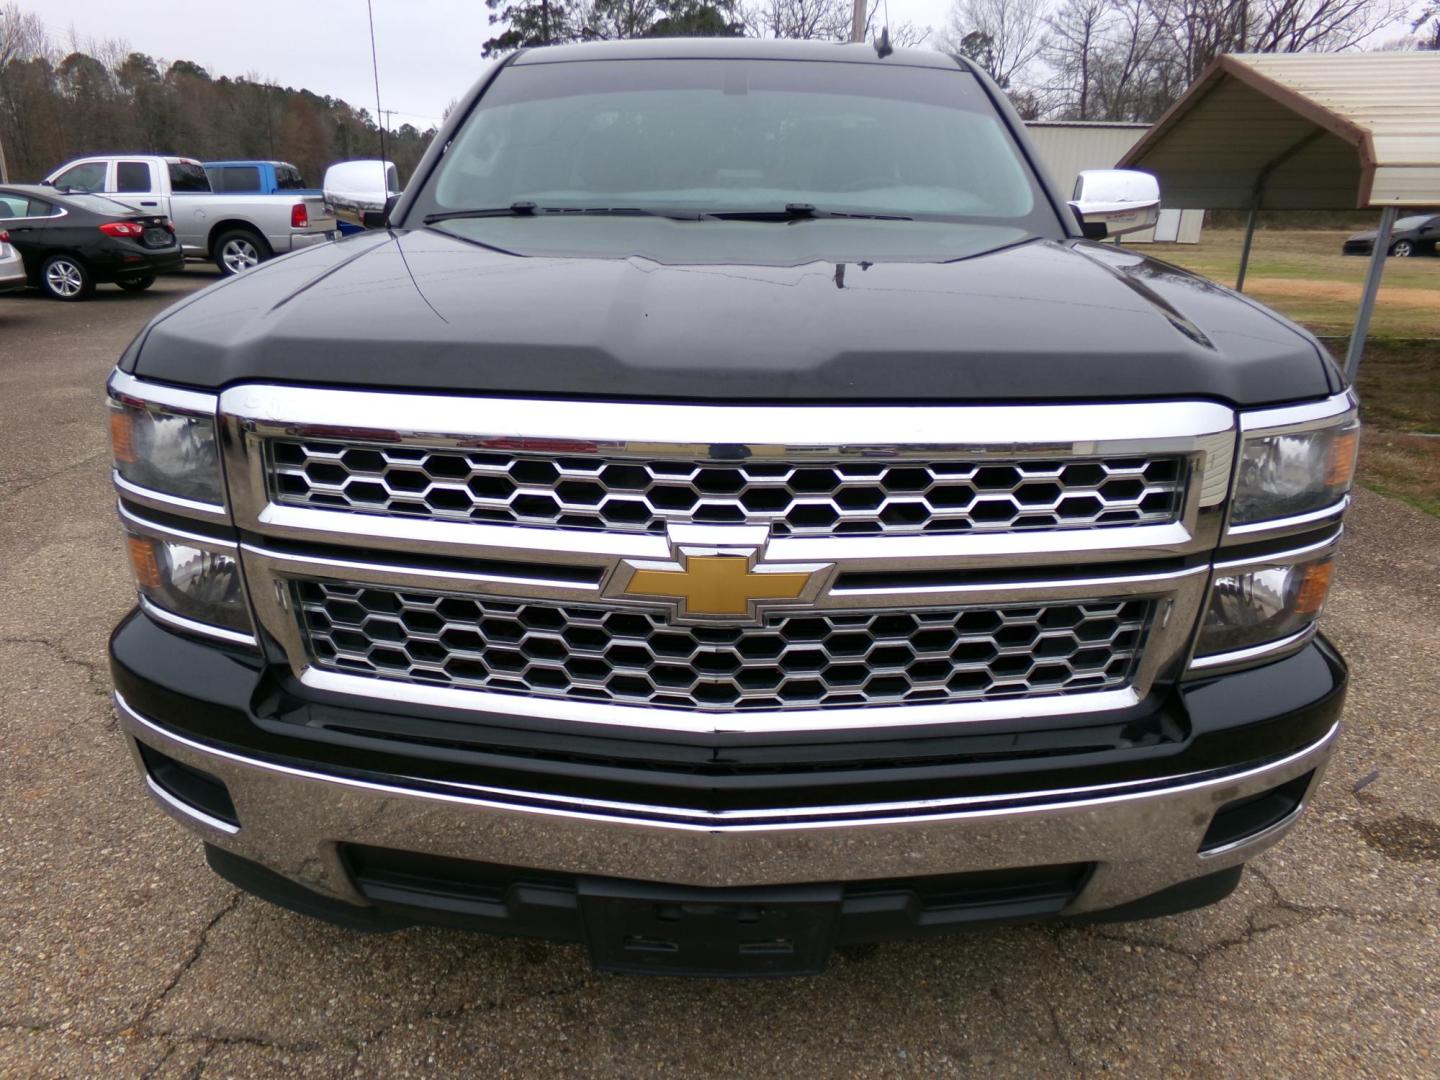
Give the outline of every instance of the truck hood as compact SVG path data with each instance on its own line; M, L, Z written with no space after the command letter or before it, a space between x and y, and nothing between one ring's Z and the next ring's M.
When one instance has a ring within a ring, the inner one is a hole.
M645 259L514 255L430 230L405 233L371 233L292 255L197 293L156 318L128 350L121 367L156 380L210 389L251 381L504 395L649 400L916 402L1106 400L1204 397L1245 407L1322 396L1339 390L1339 376L1314 337L1247 298L1131 250L1077 241L1034 240L948 262L806 262L800 265L668 265Z

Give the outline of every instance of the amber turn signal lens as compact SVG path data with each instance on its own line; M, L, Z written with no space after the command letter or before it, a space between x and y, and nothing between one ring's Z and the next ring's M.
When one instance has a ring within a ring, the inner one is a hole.
M161 586L161 578L155 543L148 539L135 536L128 536L127 543L130 559L135 576L140 585L145 588L158 590Z
M1331 441L1324 483L1329 487L1346 488L1350 486L1355 468L1358 449L1358 430L1352 429L1337 434Z
M113 455L117 461L129 464L135 463L136 459L134 444L134 426L132 414L127 410L113 407L110 411L110 427Z
M1334 574L1334 561L1329 559L1309 565L1306 569L1295 601L1294 610L1297 615L1310 616L1318 615L1325 601Z

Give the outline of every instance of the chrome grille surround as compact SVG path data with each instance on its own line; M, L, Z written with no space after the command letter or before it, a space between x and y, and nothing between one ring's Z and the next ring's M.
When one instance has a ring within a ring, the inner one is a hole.
M1183 458L1175 455L1069 459L993 459L788 461L769 457L732 461L585 455L562 443L558 453L522 452L494 446L473 449L272 438L266 446L269 494L279 504L393 516L663 534L668 523L767 525L774 537L1068 529L1173 522L1184 507Z
M301 580L294 583L294 599L311 657L320 668L385 679L506 693L708 711L806 709L967 701L1116 689L1131 680L1148 625L1151 601L1125 600L890 611L776 613L758 627L675 625L661 612L495 599L463 594L391 589L362 584Z
M219 416L228 492L242 540L243 567L263 644L312 690L483 714L492 722L598 725L660 731L763 733L924 726L978 720L1023 720L1123 708L1139 702L1157 679L1179 676L1195 626L1232 472L1237 428L1234 410L1208 402L1173 402L1094 406L697 406L506 400L245 385L221 394ZM1090 690L842 706L687 708L683 703L606 700L567 693L549 696L437 681L406 681L326 667L314 656L294 589L300 581L452 595L489 602L656 612L656 604L623 594L628 566L672 563L679 543L721 551L747 546L768 569L818 563L834 568L827 587L804 605L770 617L848 617L901 611L928 618L969 609L1142 601L1149 613L1148 630L1125 678ZM780 461L798 468L846 462L863 469L952 461L998 464L1170 458L1179 462L1179 504L1172 520L1103 527L874 534L775 535L771 525L666 523L664 534L397 516L285 504L271 493L267 445L276 440L551 455L658 461Z

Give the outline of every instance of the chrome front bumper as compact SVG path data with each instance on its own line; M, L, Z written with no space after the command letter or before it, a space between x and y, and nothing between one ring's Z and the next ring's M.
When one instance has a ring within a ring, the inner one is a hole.
M1286 819L1233 845L1200 854L1201 840L1217 808L1314 771L1310 798L1333 748L1339 724L1310 746L1279 760L1222 775L1182 776L1159 782L1037 793L1020 806L1012 795L1003 806L983 797L882 805L721 813L556 799L497 789L420 790L399 777L384 782L329 775L234 754L171 733L138 713L117 693L117 710L139 765L144 770L135 740L224 782L235 805L238 828L192 809L149 779L150 790L165 810L206 840L322 894L352 903L363 903L340 859L339 844L358 844L565 873L711 887L887 879L1082 862L1095 864L1095 871L1065 914L1105 910L1246 861L1276 842L1303 812L1305 802Z

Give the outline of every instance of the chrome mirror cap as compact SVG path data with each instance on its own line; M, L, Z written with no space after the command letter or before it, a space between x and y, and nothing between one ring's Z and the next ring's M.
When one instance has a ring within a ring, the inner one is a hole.
M322 186L325 208L339 220L366 227L376 227L377 216L386 214L393 206L393 198L399 194L398 172L393 162L370 159L343 162L333 165L326 170Z
M1133 170L1106 169L1102 170L1084 170L1078 175L1070 204L1082 224L1087 238L1096 239L1144 230L1153 227L1159 222L1160 194L1158 181L1153 175Z

